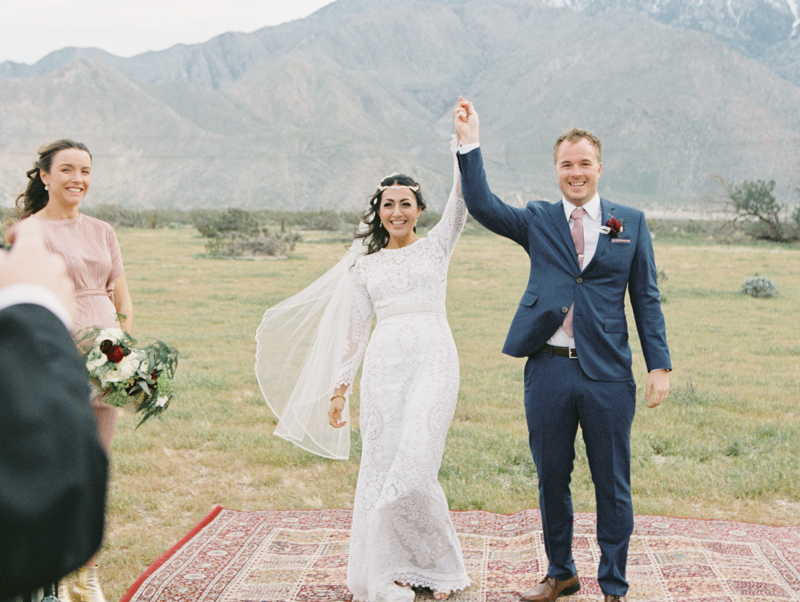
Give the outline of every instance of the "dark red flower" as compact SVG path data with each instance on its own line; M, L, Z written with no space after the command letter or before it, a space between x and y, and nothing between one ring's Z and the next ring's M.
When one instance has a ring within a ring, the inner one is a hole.
M114 345L105 353L110 361L114 363L118 363L121 362L125 355L122 347Z
M621 233L623 229L623 225L620 221L613 217L608 219L605 225L609 228L609 235L613 238L617 237Z
M102 341L99 347L100 351L105 354L107 354L109 350L113 347L113 344L111 340L107 339Z

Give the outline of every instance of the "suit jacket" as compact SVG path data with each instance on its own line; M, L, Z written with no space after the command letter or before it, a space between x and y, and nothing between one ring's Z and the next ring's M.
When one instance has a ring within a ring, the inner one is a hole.
M529 280L506 339L503 352L515 357L525 357L535 352L545 344L561 325L570 305L575 304L573 322L578 360L584 372L594 380L617 381L633 379L624 298L627 288L648 370L671 369L651 238L643 212L601 199L602 225L612 216L625 223L623 232L616 238L601 233L594 257L581 272L562 202L533 201L523 208L514 208L504 203L490 191L484 170L480 147L458 157L462 176L462 189L469 212L485 227L520 244L529 255L531 264Z
M88 381L85 368L70 334L59 319L47 309L34 304L19 304L0 310L0 600L28 591L58 579L81 566L100 546L103 530L107 471L107 459L97 437L95 420L90 406Z

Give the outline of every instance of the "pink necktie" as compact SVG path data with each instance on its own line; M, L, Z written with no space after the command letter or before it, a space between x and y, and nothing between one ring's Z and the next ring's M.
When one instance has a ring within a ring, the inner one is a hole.
M571 233L577 255L579 265L582 270L583 266L584 248L584 233L582 221L584 210L581 208L576 208L571 215L573 222ZM562 326L568 336L574 337L573 324L574 302L569 309Z

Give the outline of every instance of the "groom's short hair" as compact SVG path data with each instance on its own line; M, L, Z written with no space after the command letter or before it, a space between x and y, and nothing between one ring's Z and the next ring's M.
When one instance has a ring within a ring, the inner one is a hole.
M587 130L574 127L560 135L553 148L553 154L554 162L556 164L558 148L562 142L567 141L571 143L575 143L582 139L586 139L594 146L597 156L598 162L602 162L602 145L598 137Z

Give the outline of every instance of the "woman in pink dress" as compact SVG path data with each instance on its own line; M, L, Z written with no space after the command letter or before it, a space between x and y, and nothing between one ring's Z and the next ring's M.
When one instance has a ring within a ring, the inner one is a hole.
M39 148L39 159L27 173L28 183L26 190L16 199L21 218L34 219L40 223L49 249L63 257L74 284L77 299L76 330L94 326L104 328L119 326L130 334L133 327L133 308L125 276L119 245L112 227L107 223L80 213L80 204L89 189L91 178L92 157L86 145L70 140L62 139ZM106 602L98 581L96 559L94 556L77 574L75 581L68 586L60 588L60 602ZM90 400L97 422L99 440L108 454L115 430L119 409L104 403L102 393Z

